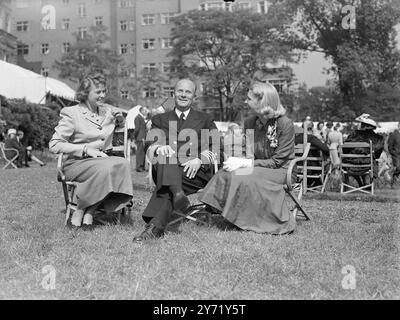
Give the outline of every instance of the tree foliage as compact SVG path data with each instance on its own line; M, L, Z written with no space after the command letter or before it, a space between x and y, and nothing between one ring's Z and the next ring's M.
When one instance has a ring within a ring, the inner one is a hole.
M77 82L90 72L95 71L100 71L107 75L109 91L109 95L108 99L115 100L119 100L118 81L120 75L119 68L123 61L121 57L114 51L110 49L108 43L110 39L106 33L107 27L99 25L101 26L92 26L89 31L83 39L80 35L75 34L76 42L71 46L69 51L62 56L60 60L55 61L54 67L60 71L60 78L67 78L73 81Z
M394 27L400 22L400 2L383 0L335 0L331 1L315 0L287 0L288 12L295 12L295 8L299 10L294 27L303 35L303 39L296 44L299 49L322 52L334 63L330 71L337 76L337 85L341 95L341 105L349 108L358 114L375 106L377 98L382 104L370 114L380 117L380 108L387 110L396 106L399 113L400 102L394 93L400 86L400 53L396 46L396 31ZM355 28L344 28L347 22L346 9L350 5L355 8Z
M210 10L206 11L193 10L174 19L175 26L172 31L172 38L174 46L170 54L173 58L172 65L177 71L175 75L181 76L189 76L201 78L217 95L223 120L230 120L234 117L236 105L235 98L249 80L254 72L268 63L274 64L281 60L291 61L296 58L291 53L292 45L296 39L296 35L292 33L286 16L278 2L271 6L267 15L255 13L248 10L235 10L231 12Z
M139 104L145 105L151 108L155 108L160 106L160 105L167 97L163 90L163 84L168 83L166 77L157 69L156 69L149 72L142 69L135 87L133 87L131 92L136 98ZM146 90L152 90L152 96L144 96Z

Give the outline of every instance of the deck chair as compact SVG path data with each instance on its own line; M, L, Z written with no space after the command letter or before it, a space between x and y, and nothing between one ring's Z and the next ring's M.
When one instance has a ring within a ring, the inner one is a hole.
M374 193L374 162L372 144L372 140L368 143L364 142L351 142L345 143L339 147L341 164L340 165L340 169L345 178L341 184L341 194L345 194L360 191L360 192L373 195ZM354 187L348 183L348 176L362 177L369 176L370 180L368 184L360 187Z
M180 216L167 224L167 228L184 220L189 220L206 226L210 226L211 224L212 213L212 209L205 204L193 204L184 212L174 210L173 214ZM213 165L211 169L213 176L218 170L218 164L217 155L211 151L207 151L201 154L205 155ZM199 189L195 194L200 195L203 189Z
M18 169L16 168L18 168L16 164L14 162L19 156L19 152L17 149L9 148L5 148L4 142L3 144L1 141L0 146L0 158L3 158L5 162L5 164L2 169L5 169L10 166L12 168ZM14 153L16 154L12 156L7 156L7 153L11 153L9 152Z
M291 160L287 173L286 180L284 187L286 193L293 201L295 205L293 210L293 214L295 218L301 217L307 220L311 220L311 216L305 212L301 205L301 201L304 194L307 189L307 158L310 148L310 143L304 144L299 144L295 146L295 159ZM292 184L292 176L294 168L299 162L304 162L303 169L298 169L297 176L297 180L295 184Z
M58 181L62 183L63 192L65 203L66 210L65 211L65 225L67 225L68 220L72 213L76 210L77 205L76 194L75 196L76 183L72 181L67 180L63 171L63 166L64 156L61 152L58 157L57 168L58 175L57 177ZM125 157L130 163L130 151L127 147L127 124L121 128L116 128L114 132L112 143L112 150L108 154L112 156L118 156ZM132 203L125 208L118 214L116 218L118 223L122 222L124 216L129 216L132 205Z

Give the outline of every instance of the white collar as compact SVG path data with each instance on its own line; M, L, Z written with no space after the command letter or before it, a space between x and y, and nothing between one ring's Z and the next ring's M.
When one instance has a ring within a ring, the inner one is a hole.
M191 109L190 108L184 112L182 112L176 108L175 107L175 112L177 115L179 119L182 113L183 113L185 117L186 120L188 116L188 113L189 115Z

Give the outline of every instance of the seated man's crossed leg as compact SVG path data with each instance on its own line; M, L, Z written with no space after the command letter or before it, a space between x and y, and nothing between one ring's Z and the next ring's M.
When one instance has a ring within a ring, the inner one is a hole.
M143 214L143 219L147 224L144 231L133 239L134 242L139 243L149 239L159 238L163 236L165 228L170 221L174 210L184 212L189 208L190 204L187 195L192 194L205 187L208 182L211 178L212 174L209 166L202 166L197 172L194 178L190 179L183 170L183 167L177 164L161 164L157 163L153 168L153 179L157 186Z

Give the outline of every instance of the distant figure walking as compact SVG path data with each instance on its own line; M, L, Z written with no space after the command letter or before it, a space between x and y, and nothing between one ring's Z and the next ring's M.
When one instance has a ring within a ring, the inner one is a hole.
M145 158L144 141L146 138L147 129L146 120L149 113L149 109L143 106L139 108L139 113L135 119L135 128L133 134L134 140L135 138L137 148L136 153L136 171L141 172L145 171Z

